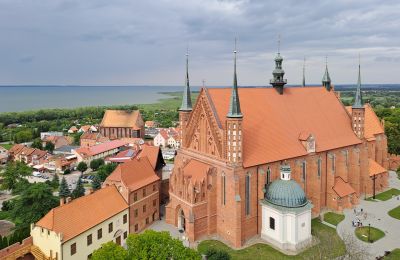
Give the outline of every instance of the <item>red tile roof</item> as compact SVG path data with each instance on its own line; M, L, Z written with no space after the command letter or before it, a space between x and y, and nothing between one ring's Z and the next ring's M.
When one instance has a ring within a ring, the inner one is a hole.
M300 156L306 155L307 151L299 140L299 135L303 132L314 134L316 145L316 151L319 152L352 145L361 143L351 128L351 120L346 110L333 91L329 92L323 87L307 87L303 88L285 87L283 95L279 95L275 89L269 88L239 88L239 94L243 118L243 167L248 167ZM225 122L228 111L231 92L231 88L223 88L219 89L210 89L206 90L215 109L221 128L225 128Z
M35 224L38 226L63 234L63 243L73 238L108 219L113 216L128 208L127 203L118 191L115 185L112 185L96 191L92 194L81 197L74 200L67 204L54 208Z
M101 123L100 126L103 127L128 127L137 130L141 129L142 125L137 125L138 121L138 119L140 116L140 112L137 110L133 111L117 110L106 110Z
M381 174L387 171L387 170L375 161L373 159L369 159L369 176L372 176Z
M107 151L121 147L127 145L127 142L120 140L113 140L115 141L111 141L96 145L89 147L82 147L78 149L76 149L76 152L80 154L84 157L87 156L93 156Z
M332 188L338 196L342 198L344 197L355 193L355 191L351 186L350 184L346 182L340 177L336 177L335 180L335 184Z
M153 169L147 157L139 157L141 158L136 158L130 161L128 161L117 166L117 168L108 176L106 180L113 181L120 181L131 191L139 189L156 181L160 179L156 174Z
M148 159L153 169L156 169L157 165L158 156L160 151L160 148L156 146L144 145L142 145L142 149L138 156L141 157L142 157L146 156Z

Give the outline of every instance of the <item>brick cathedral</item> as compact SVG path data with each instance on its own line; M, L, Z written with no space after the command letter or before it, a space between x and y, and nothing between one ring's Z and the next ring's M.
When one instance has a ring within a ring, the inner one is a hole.
M363 104L360 66L354 104L348 107L344 106L340 99L340 93L335 92L326 66L321 87L315 87L285 87L284 71L282 67L283 59L279 52L276 56L271 87L238 88L236 68L236 51L234 51L234 78L232 88L202 88L194 106L191 101L188 68L188 57L186 57L186 81L179 116L181 131L181 147L175 159L175 165L170 180L170 201L166 207L166 221L185 231L191 242L208 235L217 235L234 247L241 247L248 239L261 234L262 213L260 201L264 199L268 185L279 178L281 165L289 165L292 172L291 176L301 187L314 206L312 210L313 216L317 216L324 210L340 211L357 204L362 195L385 189L388 183L387 139L385 135L383 123L378 118L369 104Z

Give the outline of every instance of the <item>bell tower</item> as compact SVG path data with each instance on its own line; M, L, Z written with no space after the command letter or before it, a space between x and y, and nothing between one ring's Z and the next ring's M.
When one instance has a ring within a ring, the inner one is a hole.
M240 164L243 162L242 155L243 150L242 149L243 138L242 133L242 128L243 116L241 112L239 96L238 91L237 81L236 64L236 53L237 55L236 46L236 39L235 39L234 62L234 74L233 85L231 94L229 107L229 111L226 117L226 153L228 162L232 164Z
M352 126L353 130L360 139L364 138L365 118L365 110L362 99L361 84L361 83L360 60L359 62L358 79L357 86L354 103L352 106Z
M185 141L186 129L189 117L192 110L192 104L190 87L189 83L188 62L188 57L189 55L187 50L186 57L186 72L185 83L181 107L179 109L179 116L180 134L180 138L181 146L184 147L185 145Z
M284 86L287 82L287 80L283 78L285 73L283 69L282 70L282 65L283 59L281 55L280 54L280 39L279 37L278 44L278 52L274 60L275 60L275 68L273 71L273 79L270 80L270 84L277 90L280 95L282 95Z

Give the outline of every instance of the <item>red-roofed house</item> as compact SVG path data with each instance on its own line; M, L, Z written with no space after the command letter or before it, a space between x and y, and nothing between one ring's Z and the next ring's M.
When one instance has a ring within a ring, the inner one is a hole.
M110 176L108 176L102 186L115 185L126 201L129 206L129 216L130 214L129 227L130 233L139 232L159 218L159 208L160 196L159 192L160 186L160 179L155 172L151 164L146 156L142 157L138 157L119 165Z
M131 138L144 138L145 131L144 130L144 122L141 115L139 110L134 111L116 110L106 110L102 120L99 127L99 130L102 135L110 138L111 139L117 139L126 137Z
M161 129L157 135L155 136L154 141L154 145L157 146L165 147L169 144L167 142L169 137L168 133L165 129Z
M92 160L101 158L103 159L107 157L107 156L111 156L117 154L121 149L123 147L127 145L127 142L119 140L113 140L115 141L111 141L96 145L89 147L82 147L77 149L73 151L74 153L77 157L77 161L79 162L84 161L89 164Z
M89 259L93 251L99 248L105 243L112 241L120 245L124 245L129 231L129 212L127 203L113 184L108 186L91 194L75 199L67 203L61 201L60 206L54 208L36 223L31 225L31 235L33 239L33 245L41 251L47 258L42 259L56 259L60 260L77 259Z
M85 132L87 133L83 133L80 138L80 146L83 147L88 147L100 144L106 142L110 141L111 140L107 137L105 137L99 133L95 132Z

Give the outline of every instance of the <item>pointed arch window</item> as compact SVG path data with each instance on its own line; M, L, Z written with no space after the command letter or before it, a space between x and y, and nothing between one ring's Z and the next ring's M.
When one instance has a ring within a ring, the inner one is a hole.
M266 184L268 185L271 181L271 170L269 166L268 166L266 174Z
M305 159L302 163L302 179L304 183L306 181L307 169L307 165Z
M221 179L222 183L222 205L225 205L226 203L226 177L225 173L222 173Z
M246 215L250 215L250 176L248 173L245 178L245 211Z
M336 167L336 155L334 154L333 153L332 157L331 161L332 159L331 168L332 172L335 173Z
M320 158L318 158L317 165L317 175L319 179L321 177L322 165L322 159Z

